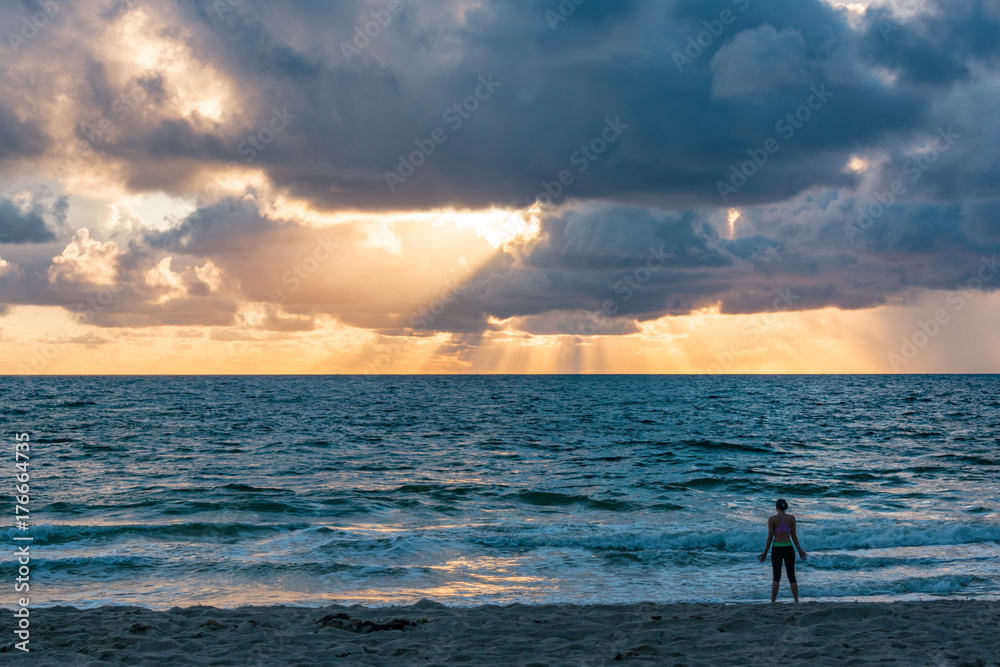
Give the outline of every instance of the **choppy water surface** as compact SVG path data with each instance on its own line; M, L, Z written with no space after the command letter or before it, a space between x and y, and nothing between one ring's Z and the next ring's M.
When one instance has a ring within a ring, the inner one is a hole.
M770 565L756 562L766 538L764 523L778 495L789 499L809 561L798 564L801 594L812 598L885 599L1000 595L1000 376L783 376L773 377L569 376L333 377L172 377L8 378L0 400L0 415L12 452L14 432L31 433L34 603L137 604L157 608L194 604L396 604L429 598L450 604L526 602L761 601L769 595Z

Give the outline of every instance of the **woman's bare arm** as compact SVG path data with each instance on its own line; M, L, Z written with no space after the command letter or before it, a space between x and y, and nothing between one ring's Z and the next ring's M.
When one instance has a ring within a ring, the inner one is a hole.
M793 518L791 525L791 538L802 559L804 560L807 558L807 554L801 548L797 538L796 527L797 521Z
M772 542L774 535L774 527L772 522L769 517L768 522L768 535L766 545L764 550L759 557L759 561L762 562L766 559L767 554Z

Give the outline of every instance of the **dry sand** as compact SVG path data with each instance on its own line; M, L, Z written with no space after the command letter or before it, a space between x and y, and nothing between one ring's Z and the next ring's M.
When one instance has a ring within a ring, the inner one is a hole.
M6 647L0 660L8 664L57 665L429 665L462 664L519 665L865 665L878 663L912 665L1000 665L1000 602L949 600L935 602L755 604L640 604L621 606L494 606L453 608L426 601L403 607L374 608L332 606L323 608L257 607L230 609L202 607L156 611L133 607L108 607L86 610L64 607L42 608L32 612L30 655ZM6 609L0 611L10 624L12 617Z

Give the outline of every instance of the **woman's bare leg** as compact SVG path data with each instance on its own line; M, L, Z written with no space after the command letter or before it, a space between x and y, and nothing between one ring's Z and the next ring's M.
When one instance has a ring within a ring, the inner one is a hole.
M776 599L779 587L780 582L776 581L772 581L771 596L771 602L774 603ZM795 590L797 589L793 589L793 591Z

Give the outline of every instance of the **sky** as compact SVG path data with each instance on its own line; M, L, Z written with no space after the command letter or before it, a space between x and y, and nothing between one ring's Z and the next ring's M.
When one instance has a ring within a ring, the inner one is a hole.
M0 9L0 374L290 373L834 373L1000 372L1000 218L1000 0L877 0L847 4L825 0L342 0L161 0L11 0Z

